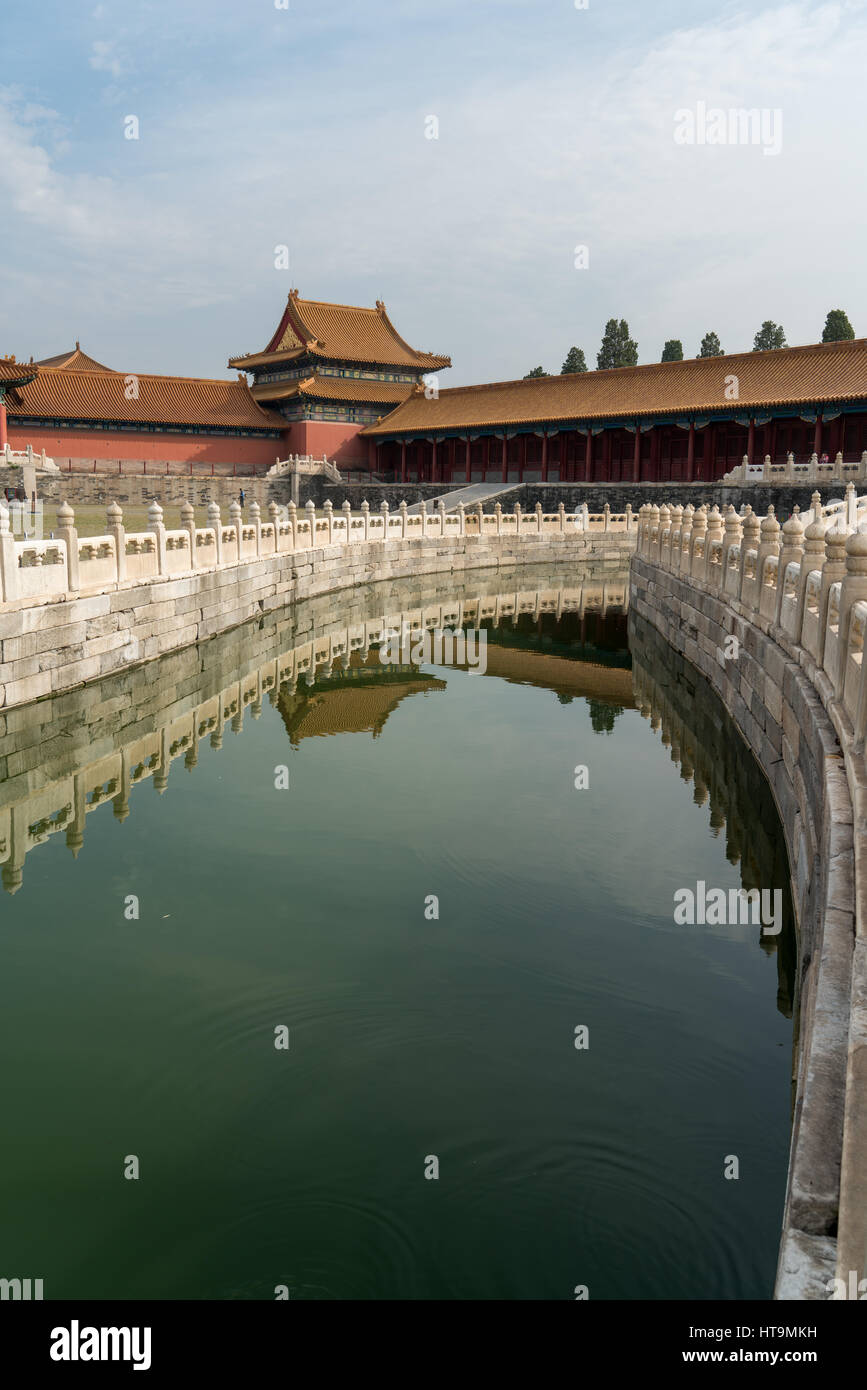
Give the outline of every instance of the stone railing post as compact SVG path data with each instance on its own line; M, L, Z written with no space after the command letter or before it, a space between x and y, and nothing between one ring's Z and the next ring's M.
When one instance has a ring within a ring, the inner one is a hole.
M561 535L565 533L565 506L561 501L558 505L558 513L559 531Z
M767 482L771 482L771 458L769 454L765 454L763 462L763 481Z
M214 555L215 565L220 566L223 562L222 525L220 507L216 501L212 500L207 504L207 527L213 530L215 548Z
M364 499L361 504L361 509L363 520L363 539L366 543L369 538L369 512L370 508L367 499Z
M678 557L677 568L680 572L688 572L691 564L691 539L695 507L688 503L683 512L680 542L680 552Z
M693 519L692 532L689 557L688 572L692 577L704 579L706 575L707 557L707 532L708 524L707 507L703 505L696 510ZM703 541L703 553L700 557L696 555L696 547L698 541Z
M837 670L834 679L835 692L838 699L843 698L845 684L852 610L855 603L867 599L867 535L856 531L847 537L845 546L846 564L846 574L842 581L840 598L838 655Z
M796 513L786 521L782 528L782 545L780 553L778 572L778 589L775 618L776 626L781 628L781 617L786 585L786 570L789 564L796 562L803 566L804 548L804 527ZM793 636L798 639L799 633L797 628Z
M854 530L857 526L857 502L856 489L851 481L847 483L845 491L845 509L846 525L849 530ZM839 454L836 457L841 458Z
M670 541L670 509L668 505L664 503L659 509L659 517L657 535L657 542L655 548L655 560L657 564L661 563L663 544L664 531L668 528ZM629 519L627 516L627 527L629 523Z
M316 509L312 499L309 499L305 506L305 514L309 527L309 544L308 548L313 549L316 544Z
M466 510L464 502L460 502L458 506L459 526L459 535L464 538L465 535Z
M19 596L17 553L14 537L10 528L9 511L4 501L0 501L0 581L2 581L2 598L4 602L12 601Z
M279 507L275 501L271 500L267 507L269 522L272 528L273 543L271 548L273 553L277 553L279 546L279 525L280 521L279 512Z
M287 517L290 528L290 547L293 552L297 549L297 540L298 536L297 525L297 506L295 502L291 500L287 505Z
M707 531L705 549L705 578L707 583L712 586L716 585L718 592L723 592L724 573L721 568L724 557L724 522L718 507L714 505L708 514L707 521ZM718 542L720 543L720 566L719 573L711 563L712 546Z
M824 567L826 555L825 538L825 523L817 517L814 499L813 515L815 519L808 525L804 534L804 550L801 566L795 634L796 640L803 646L803 629L806 606L807 585L810 574L817 571L821 574Z
M261 510L259 502L255 499L250 502L249 506L250 520L255 530L255 553L258 558L261 554Z
M821 669L824 663L824 652L826 640L830 590L834 584L841 583L845 579L847 570L846 559L847 532L836 528L825 532L826 559L822 571L822 583L820 592L818 653L817 664Z
M516 520L516 537L519 542L521 540L522 532L522 510L520 504L516 503L513 509ZM480 519L480 531L481 529L481 517Z
M187 533L189 552L189 569L195 569L197 565L195 538L195 529L194 510L192 504L186 499L180 508L181 528Z
M480 501L477 505L476 509L478 524L478 534L480 541L483 537L484 532L483 527L483 518L484 512L483 505Z
M658 555L659 507L655 504L649 504L646 516L646 552L649 560L654 561ZM607 517L604 527L607 531Z
M867 479L867 450L864 450L861 455L859 473L859 479L863 481L863 480Z
M818 468L819 462L817 453L813 452L810 457L809 464L808 481L815 483L818 479Z
M610 517L611 511L610 506L607 502L604 504L603 513L604 517L603 528L604 532L608 533L610 526Z
M626 531L628 535L633 530L633 511L631 503L627 503L625 508L626 524Z
M674 504L671 508L671 526L668 565L669 570L674 570L678 568L681 542L683 515L684 509L682 504Z
M74 512L68 502L63 501L57 509L57 538L65 541L67 550L68 568L68 588L70 592L76 592L80 589L79 570L78 535L74 522Z
M234 528L235 536L235 552L233 556L224 555L224 561L240 562L241 556L241 543L242 509L239 501L235 499L229 505L229 525Z
M766 559L775 558L779 561L780 547L780 526L775 515L775 509L773 505L769 505L767 514L761 522L760 532L761 536L758 553L757 570L757 600L756 607L757 611L761 612L761 599L764 586L764 572ZM780 571L778 562L777 573L777 586L779 586Z
M341 510L343 515L345 527L345 542L348 546L351 540L351 504L347 498L342 505Z
M537 533L540 537L543 532L543 511L541 503L537 502L535 509L537 524Z
M582 524L582 528L585 533L589 533L589 504L585 501L581 508L583 521Z
M323 506L327 528L327 544L331 545L333 533L333 504L330 499L326 499Z
M106 515L107 521L107 532L113 539L116 561L116 577L118 582L123 582L126 577L126 551L125 532L122 509L115 500L108 504Z
M760 519L748 504L744 513L742 524L742 540L740 562L740 578L738 592L738 598L743 601L743 594L745 578L745 564L748 551L752 549L758 550L760 534Z
M390 509L387 500L383 500L380 506L380 511L383 522L383 540L387 542L389 539L389 521Z
M157 554L157 573L161 575L166 574L166 546L165 527L163 517L163 510L159 503L154 499L151 503L148 510L148 530L154 534Z
M722 592L726 592L729 557L729 553L732 547L740 543L742 535L742 523L740 518L732 505L728 505L724 520L724 530L722 554L721 558L722 566Z
M786 458L786 478L790 481L794 479L794 455L792 452L788 452Z
M496 532L497 536L501 536L502 526L502 505L498 502L494 506L494 511L496 527Z

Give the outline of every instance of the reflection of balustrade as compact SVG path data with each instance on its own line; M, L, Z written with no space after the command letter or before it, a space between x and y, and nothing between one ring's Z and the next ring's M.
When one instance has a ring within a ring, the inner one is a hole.
M295 623L307 612L331 614L334 599L310 600L277 627L285 643L266 660L252 659L253 668L223 683L218 691L203 691L193 685L188 708L155 730L139 735L133 719L116 751L94 762L87 762L88 734L86 723L101 706L98 692L104 687L107 706L114 710L119 702L115 689L124 692L120 703L127 706L139 682L150 725L154 677L141 672L107 677L87 698L69 693L27 708L15 734L0 741L0 759L30 768L45 740L44 731L58 722L81 730L80 763L70 769L66 753L44 768L45 783L33 793L30 773L22 773L20 798L15 777L0 782L0 868L3 885L13 894L22 885L25 854L63 832L70 851L77 856L84 842L87 816L109 803L119 822L129 817L131 792L150 781L159 795L166 791L172 766L179 758L190 772L198 763L199 744L208 739L214 751L222 747L225 727L241 733L245 717L259 718L266 699L275 706L280 695L349 670L353 655L364 659L394 633L469 629L531 617L623 613L628 609L628 581L618 572L598 582L591 578L564 588L561 581L540 589L511 589L469 597L439 596L433 602L411 601L398 610L357 619L325 618L327 631L292 639ZM120 539L120 551L128 563L155 564L159 538L149 534ZM105 536L82 541L78 553L80 566L103 563L117 552ZM188 553L181 539L180 533L167 533L165 553ZM242 635L207 644L206 651L235 650ZM55 552L55 563L66 573L66 554L63 542L43 543ZM341 609L370 605L371 597L341 597ZM196 649L163 660L184 665L195 658ZM102 745L106 733L97 725L93 739ZM213 529L199 534L214 542ZM404 591L416 592L418 586L407 584ZM169 535L179 542L169 550Z

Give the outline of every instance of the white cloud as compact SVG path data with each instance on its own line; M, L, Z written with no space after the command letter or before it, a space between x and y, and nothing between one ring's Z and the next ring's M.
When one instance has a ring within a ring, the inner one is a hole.
M574 341L593 363L605 318L626 316L646 361L658 356L665 338L680 337L688 354L712 327L731 351L748 346L761 318L782 320L790 342L817 339L826 309L842 303L860 331L867 333L861 242L867 199L861 180L861 88L867 55L865 0L797 1L746 13L734 11L657 36L652 43L565 54L556 47L515 70L464 62L417 75L400 68L401 35L392 30L376 71L353 50L301 57L292 72L248 63L190 75L175 91L142 95L142 140L136 143L102 133L98 159L64 132L59 118L10 94L0 104L0 202L10 212L7 257L20 265L29 294L35 265L42 269L44 326L70 303L104 319L106 334L134 334L166 370L218 372L229 353L262 344L278 317L290 282L312 296L370 301L385 296L401 331L423 348L452 352L454 382L519 375L540 360L555 371ZM779 107L783 113L783 152L769 160L757 148L678 147L673 140L674 113L701 100L710 105ZM23 326L33 316L13 285L4 294L10 314ZM273 246L288 243L293 267L287 278L273 269ZM122 36L100 49L101 70L111 72ZM424 117L432 111L440 117L440 140L424 139ZM590 270L573 269L573 247L590 244ZM209 332L194 329L206 309Z

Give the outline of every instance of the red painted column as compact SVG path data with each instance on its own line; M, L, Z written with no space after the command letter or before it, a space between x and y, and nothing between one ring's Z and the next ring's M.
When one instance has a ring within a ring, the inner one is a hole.
M588 432L585 441L585 482L589 483L592 479L593 463L593 440L592 429L588 427Z
M654 425L651 431L651 455L650 466L651 480L657 482L661 481L660 474L661 470L660 463L660 434L659 427Z
M753 417L750 417L749 422L748 432L747 455L750 463L755 462L755 421Z
M703 464L703 477L708 481L714 481L716 474L716 425L712 423L707 426L706 433L706 439L705 458Z
M640 480L640 472L641 462L640 458L641 444L641 437L640 424L636 422L633 459L633 482L638 483Z
M612 449L612 430L605 430L603 434L603 481L610 481L611 477Z
M524 479L524 475L527 459L527 434L519 436L519 482L523 483Z
M821 458L822 444L822 422L821 415L817 413L817 418L815 426L813 450Z
M7 415L5 401L0 401L0 449L5 449L8 442L7 425Z
M404 484L407 480L407 452L406 439L401 439L401 450L400 481Z
M548 441L547 434L543 434L542 443L542 450L541 473L543 482L548 482L548 462L547 451Z
M690 421L688 439L687 463L686 468L686 481L692 482L694 478L695 452L695 425L694 421Z
M767 451L771 458L772 462L775 462L776 456L777 425L776 420L772 420L769 427L769 446Z
M502 482L505 483L508 481L508 442L505 432L502 438Z
M466 483L471 483L471 444L469 435L466 440L465 449L465 479Z
M436 438L434 437L431 444L431 481L435 482L439 481L437 474L437 445Z

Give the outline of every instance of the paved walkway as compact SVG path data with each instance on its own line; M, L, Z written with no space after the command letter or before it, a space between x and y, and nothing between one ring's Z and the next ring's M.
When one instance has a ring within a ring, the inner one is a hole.
M435 499L428 499L428 503L420 502L407 507L408 513L420 514L425 507L432 513L437 503L443 501L446 512L456 512L462 502L469 511L479 503L515 489L516 483L479 483L468 485Z

